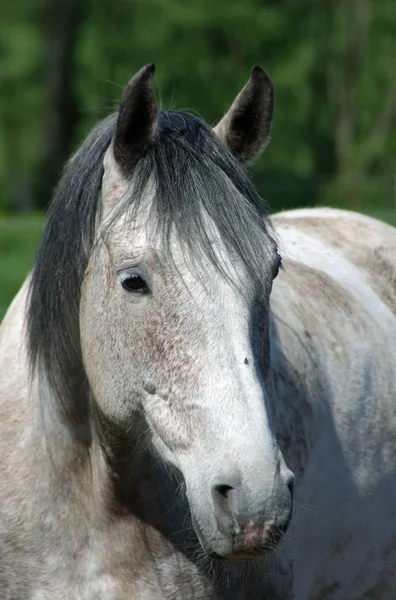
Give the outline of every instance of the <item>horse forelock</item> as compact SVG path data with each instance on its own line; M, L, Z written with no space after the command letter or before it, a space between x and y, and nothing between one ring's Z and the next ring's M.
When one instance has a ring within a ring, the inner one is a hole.
M219 141L209 126L194 116L178 111L166 111L159 114L157 131L153 142L130 174L133 192L114 211L115 219L123 213L133 218L147 196L148 183L153 181L155 190L149 216L162 243L169 245L170 232L174 228L179 238L188 248L193 259L205 254L221 270L221 265L208 239L207 218L215 225L225 249L242 261L250 277L259 280L262 276L262 264L269 247L273 250L275 242L266 204L259 196L245 170ZM101 209L100 196L104 168L103 159L115 132L116 115L112 115L97 126L68 164L54 194L31 280L28 317L28 339L31 368L39 367L54 392L55 409L75 426L86 420L88 415L87 386L82 360L79 333L79 306L81 285L94 241L98 215Z

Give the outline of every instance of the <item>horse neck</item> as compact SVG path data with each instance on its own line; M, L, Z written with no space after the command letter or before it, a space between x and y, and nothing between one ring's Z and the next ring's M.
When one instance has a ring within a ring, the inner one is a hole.
M322 385L315 362L318 349L313 348L309 335L296 315L296 298L299 294L298 290L289 289L283 285L281 290L275 290L271 298L270 327L271 366L269 376L266 382L266 390L269 398L276 437L288 465L296 473L303 473L317 427L315 399L323 394ZM301 303L305 300L300 298Z

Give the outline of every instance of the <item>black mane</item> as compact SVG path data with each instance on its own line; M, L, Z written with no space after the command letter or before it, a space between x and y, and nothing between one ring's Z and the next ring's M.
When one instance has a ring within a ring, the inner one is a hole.
M243 262L252 277L261 277L265 250L264 235L272 238L266 203L258 195L245 170L217 139L210 127L194 116L178 111L159 112L158 130L154 141L137 164L133 173L133 197L119 207L119 211L137 210L149 179L154 178L156 191L152 206L158 234L169 240L170 228L175 227L180 238L192 250L191 254L204 253L216 262L216 258L208 241L204 220L206 212L215 224L226 247ZM87 386L82 362L79 334L79 313L80 289L94 240L103 172L103 158L114 134L117 115L112 115L98 125L66 167L64 174L55 191L31 280L28 319L29 353L32 367L37 365L55 393L57 403L67 418L76 424L85 418L88 409L86 399Z

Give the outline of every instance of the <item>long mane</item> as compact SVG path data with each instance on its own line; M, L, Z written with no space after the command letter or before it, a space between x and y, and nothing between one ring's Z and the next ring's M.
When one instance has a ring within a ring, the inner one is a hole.
M159 112L158 130L155 139L133 171L133 196L122 203L121 211L136 211L150 180L155 182L155 194L150 217L156 221L156 233L168 241L171 228L175 228L182 242L186 244L193 256L203 253L216 263L205 225L205 215L208 215L217 228L226 248L242 262L252 277L259 278L262 274L262 264L265 257L265 239L274 240L266 203L258 195L246 171L218 140L209 126L196 117L180 111ZM55 191L32 275L28 315L28 341L31 366L44 375L52 391L56 407L72 426L76 426L87 417L87 385L81 354L79 330L79 309L81 284L94 241L103 172L103 158L114 134L117 115L111 115L95 128L69 163Z

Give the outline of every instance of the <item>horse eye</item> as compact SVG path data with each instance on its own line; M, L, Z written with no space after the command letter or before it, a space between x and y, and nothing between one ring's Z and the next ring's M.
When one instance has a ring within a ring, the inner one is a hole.
M139 275L133 274L135 275L129 275L121 282L124 289L129 292L146 293L148 290L147 284L145 282Z
M279 271L282 267L282 258L280 254L278 252L277 254L277 260L274 271L273 275L273 279L275 279L279 273Z

